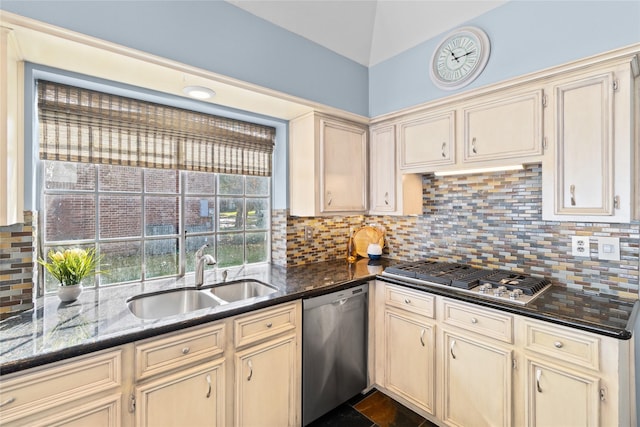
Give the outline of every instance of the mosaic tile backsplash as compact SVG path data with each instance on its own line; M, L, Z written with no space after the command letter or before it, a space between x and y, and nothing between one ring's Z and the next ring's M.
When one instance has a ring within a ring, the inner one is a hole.
M273 261L282 265L296 265L345 257L347 241L350 227L368 224L382 225L387 229L385 253L390 257L402 260L429 258L443 261L460 262L491 268L498 268L545 276L568 287L634 298L639 298L640 221L625 224L554 222L542 220L541 165L534 165L518 171L445 177L423 175L423 214L419 216L361 216L308 218L290 217L285 210L274 211ZM621 261L605 261L597 259L597 237L619 237ZM571 256L571 235L591 236L591 259ZM304 241L304 227L313 227L314 237L312 242Z
M33 277L33 263L34 243L33 230L34 219L31 212L24 212L24 223L0 228L0 320L33 307L32 299L34 290Z

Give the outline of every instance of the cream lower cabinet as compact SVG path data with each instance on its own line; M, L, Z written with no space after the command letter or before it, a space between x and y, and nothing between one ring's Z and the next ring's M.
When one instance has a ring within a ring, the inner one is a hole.
M382 282L376 280L374 322L375 332L373 381L376 386L402 403L439 425L472 427L483 426L569 427L574 426L630 427L637 425L633 355L634 339L622 340L558 325Z
M235 395L234 425L246 427L257 426L295 426L301 424L301 361L300 342L301 308L299 302L274 307L234 318L234 339L236 352L234 357L235 373L234 377Z
M511 365L512 351L485 341L459 334L455 332L443 331L444 362L442 367L443 385L441 392L443 397L443 410L441 417L449 426L512 426L512 409L511 404L512 390Z
M77 357L67 361L37 368L2 377L2 383L0 387L0 425L5 426L80 426L84 425L114 427L122 425L123 390L124 374L123 355L126 351L124 347Z

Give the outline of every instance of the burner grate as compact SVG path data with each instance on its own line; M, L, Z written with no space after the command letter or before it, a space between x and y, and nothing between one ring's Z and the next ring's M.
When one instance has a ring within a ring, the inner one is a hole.
M533 295L546 287L550 282L543 278L539 278L506 271L497 270L492 272L487 276L481 279L481 284L489 284L492 286L504 286L509 290L521 289L525 295Z

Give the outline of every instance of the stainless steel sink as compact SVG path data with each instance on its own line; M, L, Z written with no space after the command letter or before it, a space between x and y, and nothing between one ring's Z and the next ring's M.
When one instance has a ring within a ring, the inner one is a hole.
M216 285L209 290L216 297L229 303L256 297L265 296L277 291L277 289L271 286L256 280L250 279L240 280L223 284Z
M182 288L135 296L127 300L127 305L129 309L136 317L144 319L156 319L164 317L187 313L202 309L214 307L223 304L225 301L219 301L213 297L205 290L201 290L193 288Z
M200 288L180 288L139 295L127 299L127 305L132 314L141 319L155 319L182 314L248 299L268 295L277 291L274 287L253 279L246 279Z

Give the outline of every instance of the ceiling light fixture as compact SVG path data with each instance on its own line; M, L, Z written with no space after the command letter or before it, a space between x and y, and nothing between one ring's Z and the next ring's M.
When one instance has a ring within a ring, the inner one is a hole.
M469 174L482 173L507 171L520 170L524 169L524 165L520 164L518 165L512 165L496 167L492 167L484 168L456 170L443 171L435 172L434 175L439 176L447 176Z
M183 93L193 98L202 100L207 99L213 98L216 93L212 90L208 88L201 86L187 86L183 88Z

